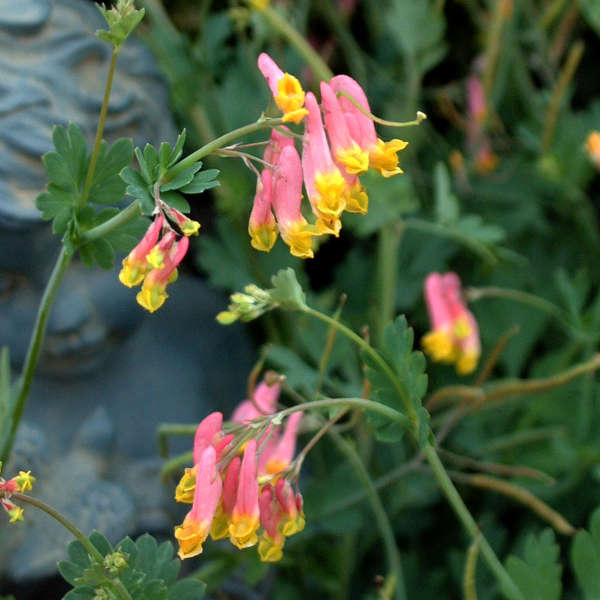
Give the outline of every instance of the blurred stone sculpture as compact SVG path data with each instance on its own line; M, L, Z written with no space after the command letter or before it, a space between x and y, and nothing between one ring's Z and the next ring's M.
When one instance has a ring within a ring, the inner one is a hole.
M120 285L115 272L88 269L75 261L62 283L48 326L45 344L25 415L29 425L20 432L12 462L20 468L33 468L40 484L38 493L84 527L94 525L94 519L82 522L75 508L82 494L91 499L100 488L119 498L120 514L105 509L102 524L115 538L141 530L159 530L170 525L157 474L155 438L156 425L163 421L198 422L209 408L233 405L244 393L250 353L248 342L235 331L217 326L213 318L224 302L197 279L183 275L164 308L155 315L147 315L134 301L134 292ZM40 218L34 200L47 183L40 156L51 149L52 125L77 122L92 142L100 108L111 49L93 35L104 24L93 3L82 0L4 0L0 20L0 346L8 345L15 369L22 364L42 292L60 244ZM105 132L107 141L129 135L137 145L175 140L175 132L167 109L167 93L148 50L137 40L128 40L119 57ZM36 518L25 524L37 545L38 562L31 564L23 553L18 560L1 562L14 580L51 573L64 554L64 546L42 531L48 519ZM13 527L4 550L17 547L20 535ZM78 476L85 471L88 483L82 489ZM32 466L22 463L30 447ZM104 407L103 418L98 417L97 407ZM96 438L94 427L104 429Z

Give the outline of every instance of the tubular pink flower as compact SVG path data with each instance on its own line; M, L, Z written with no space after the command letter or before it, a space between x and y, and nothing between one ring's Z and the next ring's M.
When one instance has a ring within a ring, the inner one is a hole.
M318 229L308 224L301 213L302 190L302 167L299 156L294 146L283 147L275 171L273 185L273 205L282 239L290 248L291 254L302 258L312 258L314 254L312 248L312 237L319 234Z
M245 448L239 475L239 480L236 499L229 526L230 541L237 547L241 549L255 545L258 541L257 532L259 525L258 485L257 478L256 449L256 439L250 439Z
M291 415L288 419L283 432L280 436L272 435L269 441L273 440L273 444L268 444L263 450L259 458L259 474L275 475L286 469L290 464L293 458L295 451L296 441L299 424L302 418L302 413L298 412Z
M167 284L172 282L176 279L177 275L176 267L184 257L189 247L189 237L183 237L179 242L175 243L164 257L164 266L159 269L152 269L146 276L141 291L137 294L136 299L139 304L150 312L154 312L163 305L167 298L166 288Z
M147 255L146 259L150 266L155 269L161 269L165 266L164 263L165 256L172 247L176 240L176 235L174 231L169 231L162 238L151 250Z
M166 210L169 217L175 221L183 234L187 237L194 235L198 235L198 232L201 226L200 223L189 218L185 215L179 211L171 207L167 207Z
M288 146L296 147L295 145L293 137L281 132L274 128L272 128L270 136L270 142L265 148L263 155L263 159L268 163L274 167L279 163L280 156L283 149ZM287 127L283 126L280 128L287 132L291 133Z
M276 104L283 113L283 122L291 121L299 124L307 113L306 109L303 108L305 95L301 85L297 78L287 73L283 72L271 58L267 53L261 53L258 58L258 66L266 80L271 91Z
M263 487L259 497L260 521L264 531L259 542L258 549L259 555L262 562L275 562L280 561L283 555L282 550L285 543L285 538L279 530L279 525L283 516L283 512L270 484L268 484Z
M373 121L353 104L347 97L340 95L338 100L343 112L350 135L363 151L369 152L369 167L376 169L386 178L403 172L398 166L398 159L397 152L404 149L408 143L399 139L395 139L385 142L377 137ZM336 95L344 93L353 98L367 113L371 113L369 103L361 86L353 79L346 75L338 75L331 79L329 84Z
M248 232L251 238L251 245L256 249L262 251L269 252L273 246L277 238L277 226L271 210L272 196L272 174L270 169L264 169L260 177L257 182L256 192L248 226Z
M183 559L195 556L202 552L202 545L208 535L211 525L222 491L222 481L216 467L216 454L214 448L210 446L205 449L197 466L197 474L193 505L181 525L175 528L175 536L179 544L179 557Z
M331 146L331 151L336 162L342 165L346 172L351 175L359 175L367 171L369 166L369 156L367 151L363 150L351 136L342 109L334 91L326 82L321 82L320 87L325 125Z
M284 536L288 537L303 530L305 525L305 518L302 509L302 499L300 495L295 494L289 482L284 479L280 479L275 486L275 492L283 513L283 518L279 526L280 531Z
M470 373L475 369L480 353L479 334L477 324L472 314L467 308L462 297L460 278L454 273L450 272L443 275L432 273L425 280L425 298L432 325L432 331L426 334L422 339L422 344L425 352L431 356L434 361L449 363L455 363L457 372L462 375Z
M238 455L231 460L225 474L221 499L212 524L210 533L212 540L217 540L225 538L229 536L229 528L236 500L238 487L241 464L241 460Z
M157 242L161 232L164 221L164 217L161 213L151 224L141 240L137 245L122 262L122 268L119 274L119 279L126 287L133 287L140 284L148 272L151 268L150 264L146 261L148 255Z
M222 438L222 413L218 412L213 412L203 419L198 426L195 434L193 452L193 457L194 467L185 469L182 477L175 490L175 501L185 503L192 503L195 491L197 471L197 467L201 460L204 450L211 445L214 448L217 462L220 460L223 449L231 440L234 436L230 435Z
M314 95L310 91L306 96L306 105L308 112L304 137L302 163L305 185L313 212L317 217L317 225L323 233L330 233L337 236L341 227L340 216L346 207L347 185L343 175L333 161L325 133L318 104Z
M254 391L254 403L249 400L245 400L237 406L231 418L233 422L245 424L256 418L274 413L276 408L277 402L280 392L280 385L276 384L271 386L267 385L263 380Z

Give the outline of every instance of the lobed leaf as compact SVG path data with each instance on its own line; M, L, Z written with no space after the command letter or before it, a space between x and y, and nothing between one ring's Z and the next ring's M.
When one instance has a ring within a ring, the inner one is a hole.
M573 541L571 548L571 560L576 576L579 585L583 590L586 600L598 600L600 597L600 508L597 508L592 515L590 521L589 531L582 530L578 532Z

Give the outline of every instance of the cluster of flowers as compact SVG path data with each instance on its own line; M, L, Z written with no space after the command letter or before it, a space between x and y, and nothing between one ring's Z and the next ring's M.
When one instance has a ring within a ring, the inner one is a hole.
M258 545L258 552L262 562L274 562L281 559L285 538L302 530L305 524L301 495L295 492L286 476L293 458L301 413L293 413L288 419L284 428L270 424L264 426L260 431L253 426L252 420L274 414L280 389L278 385L269 386L263 381L256 389L252 400L246 400L239 405L230 420L240 425L227 435L223 430L223 415L219 412L210 413L199 425L195 434L193 454L194 466L186 469L175 491L175 500L193 505L181 524L175 528L175 536L179 544L179 555L181 559L192 557L201 553L203 544L209 534L213 540L228 538L239 549Z
M6 481L0 476L0 504L8 514L10 518L9 522L12 523L23 520L23 509L10 500L13 493L20 492L32 491L32 485L35 481L35 477L31 476L31 471L20 471L18 475ZM0 472L2 465L0 461Z
M189 247L189 236L197 234L200 227L199 223L190 219L180 212L170 207L159 199L154 220L139 243L122 262L122 268L119 274L119 279L126 287L133 287L142 284L142 288L136 297L137 302L144 308L152 313L162 306L167 298L166 286L177 279L177 267L184 257ZM176 232L170 222L175 223L181 233Z
M431 323L432 330L422 338L422 344L425 351L435 361L451 364L455 364L457 373L464 375L471 373L476 367L481 351L478 326L473 315L467 308L462 295L460 279L456 273L450 272L444 274L434 273L429 274L425 281L425 298Z
M403 172L398 166L397 152L407 147L407 142L397 139L385 142L377 137L367 98L359 84L348 75L340 75L320 84L324 124L316 97L310 92L305 94L297 78L282 71L267 54L263 53L258 58L258 67L265 77L278 107L283 113L283 121L298 123L305 119L302 159L295 148L294 135L285 127L278 131L274 129L263 157L268 166L259 177L248 228L253 248L269 252L276 240L278 230L293 255L304 258L313 257L312 237L326 234L339 235L342 211L364 214L368 211L368 196L358 177L372 167L386 178ZM301 213L303 181L315 220L312 224L308 223Z

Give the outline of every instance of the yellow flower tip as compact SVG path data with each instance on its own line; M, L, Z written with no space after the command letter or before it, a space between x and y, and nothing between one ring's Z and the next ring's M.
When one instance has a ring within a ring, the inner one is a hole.
M18 476L16 478L16 482L20 492L26 492L32 490L32 485L37 479L31 475L31 471L23 472L25 471L20 471Z
M305 525L305 519L303 514L299 514L294 518L289 518L283 521L280 525L280 530L282 534L286 537L293 535L300 532L304 529Z
M175 490L175 501L183 503L193 503L194 493L195 489L196 475L194 468L186 468L180 481Z
M284 113L282 119L283 122L292 122L296 124L300 124L304 118L309 112L303 108L299 108L294 110L290 111Z
M281 228L281 235L283 240L289 246L291 255L301 258L314 258L314 253L312 247L312 238L320 233L312 227L308 225L303 218L295 223L288 223L285 228Z
M345 169L349 174L358 175L365 173L369 167L369 154L361 149L355 141L352 146L346 149L339 150L336 154L336 160L343 165Z
M164 287L156 285L154 286L144 286L136 296L136 301L145 309L152 313L159 309L164 303L168 297Z
M22 522L24 520L23 516L24 512L22 508L17 506L13 507L7 511L10 517L9 522L10 523Z
M467 375L473 372L477 365L479 357L479 353L475 352L463 352L459 358L456 363L456 372L460 375Z
M365 188L359 183L358 183L350 189L346 199L346 211L353 213L358 213L364 215L368 212L369 199Z
M119 273L119 281L125 286L130 288L139 285L143 280L148 270L145 266L137 263L130 264L126 257L122 263L123 267Z
M424 350L435 362L453 362L455 357L455 350L452 338L449 332L442 330L435 330L428 333L422 338L421 343Z
M453 326L453 331L455 336L459 339L466 339L472 333L472 329L467 317L463 317L456 320Z
M284 460L277 458L273 458L268 460L266 466L266 472L270 475L274 475L281 472L289 466L289 461Z
M156 269L161 269L164 265L164 253L160 249L158 245L155 245L151 250L146 257L146 259L149 265Z
M225 538L229 536L229 524L230 526L229 518L223 512L221 504L219 504L212 523L210 533L211 538L215 541Z
M318 199L316 203L316 208L319 213L333 217L338 218L342 213L346 207L347 183L337 167L335 170L323 173L317 173L315 176L315 189L318 194Z
M198 222L190 219L186 219L186 220L181 226L181 230L183 234L187 237L194 235L198 235L199 230L202 225Z
M271 537L265 534L261 539L258 546L258 551L261 562L277 562L281 560L283 556L283 552L282 551L284 543L284 538L280 541L273 540Z
M200 554L203 550L202 545L207 537L210 524L205 522L199 522L186 518L182 525L175 527L174 535L179 544L178 556L182 559L189 558Z
M341 229L341 222L339 218L332 218L322 215L320 215L317 220L316 225L321 235L325 234L332 235L339 238L339 233Z
M398 166L398 158L397 153L405 148L409 143L399 139L395 139L385 142L379 138L377 142L371 149L369 155L369 166L378 171L383 176L387 178L404 172Z
M231 543L239 549L242 549L256 545L258 541L257 531L259 527L259 519L250 515L238 515L234 514L228 528Z
M297 123L301 121L308 112L303 108L305 99L305 94L298 79L288 73L284 73L277 83L277 94L274 98L277 106L285 115L290 115L287 120L291 120ZM296 113L300 110L305 112L302 114ZM299 119L297 122L291 115Z
M251 237L251 246L258 250L265 252L269 252L275 243L278 235L276 225L274 224L267 224L254 228L249 228L249 233Z

